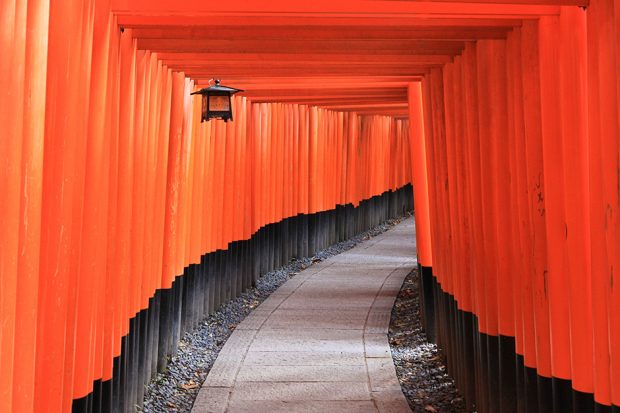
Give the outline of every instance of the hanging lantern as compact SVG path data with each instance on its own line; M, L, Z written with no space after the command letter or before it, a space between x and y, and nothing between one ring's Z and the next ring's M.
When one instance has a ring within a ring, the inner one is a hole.
M231 98L232 95L238 92L244 92L241 90L220 85L220 80L215 80L215 84L192 93L190 95L202 94L202 111L201 122L208 121L211 119L221 119L226 122L229 120L233 121L233 114Z

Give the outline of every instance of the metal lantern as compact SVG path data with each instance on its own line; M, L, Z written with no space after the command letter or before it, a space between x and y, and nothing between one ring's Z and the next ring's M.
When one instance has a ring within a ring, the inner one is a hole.
M208 121L213 118L216 119L221 119L226 122L229 120L233 121L233 114L231 98L232 95L238 92L244 92L241 90L221 85L220 84L220 80L215 80L215 84L192 93L190 95L202 94L202 111L201 122Z

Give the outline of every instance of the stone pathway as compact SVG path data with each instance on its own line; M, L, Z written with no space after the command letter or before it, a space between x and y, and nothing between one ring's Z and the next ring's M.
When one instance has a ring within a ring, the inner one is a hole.
M411 412L396 377L387 337L392 307L403 280L416 264L415 239L413 218L408 218L389 231L305 270L284 284L239 324L222 349L195 402L192 412Z

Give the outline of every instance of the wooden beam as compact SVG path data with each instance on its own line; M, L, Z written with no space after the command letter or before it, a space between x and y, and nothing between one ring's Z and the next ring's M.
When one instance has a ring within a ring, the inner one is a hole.
M241 65L234 62L214 62L210 63L206 62L199 63L193 62L184 62L166 63L170 68L181 71L190 72L202 71L206 72L229 71L241 70L248 73L281 70L302 73L307 70L321 70L333 72L344 71L351 68L362 69L374 69L381 70L385 69L387 75L389 70L406 70L411 68L440 66L440 63L430 62L424 62L404 64L400 62L353 62L349 63L341 62L335 63L326 58L326 62L282 62L276 61L266 62L262 61L254 62L247 62Z
M450 56L440 55L426 55L422 54L416 55L389 54L371 55L360 53L345 53L334 55L329 55L312 53L296 54L254 53L223 53L161 52L157 56L166 64L171 64L181 62L190 62L200 64L205 64L217 62L232 62L242 64L249 62L297 62L310 63L315 62L324 63L328 57L330 63L367 63L396 62L406 64L414 64L418 63L429 64L444 64L451 61Z
M294 15L283 16L229 15L221 14L215 15L178 14L148 15L118 13L117 20L119 26L129 29L185 26L190 27L198 27L212 25L216 19L218 25L244 29L249 27L272 26L310 26L319 28L327 25L345 27L353 26L364 27L383 27L389 25L408 27L443 27L448 28L454 26L489 27L513 27L520 26L522 19L528 18L532 19L537 17L532 15L490 16L481 17L476 15L454 16L441 15L429 16L409 16L405 17L401 15L385 16L370 16L366 15L345 17L341 16L328 17L322 16ZM558 14L557 8L556 12L550 14Z
M386 41L382 40L351 40L339 41L301 40L285 38L274 40L245 40L241 41L227 40L213 40L209 41L186 39L138 39L138 48L159 52L222 53L259 53L264 52L276 54L302 54L306 53L317 54L363 53L371 55L392 54L397 53L407 55L423 54L428 55L452 55L460 53L464 47L464 43L459 41L411 40Z
M409 15L413 17L419 14L423 17L435 15L515 15L524 16L553 14L558 12L558 5L575 5L575 0L512 0L510 4L503 4L490 0L473 2L469 1L434 2L430 1L395 1L373 0L324 0L302 1L272 0L230 0L218 5L215 11L213 3L199 0L179 1L172 3L168 0L111 0L111 9L118 14L137 14L145 16L182 14L197 15L204 15L213 17L225 15L308 15L326 17L340 17L344 15L363 16L388 16Z
M458 40L499 39L505 37L511 26L434 26L424 26L418 27L389 25L384 27L380 26L369 27L359 26L259 26L247 27L243 30L233 26L213 26L177 26L145 28L138 28L133 31L134 38L145 39L173 39L216 40L277 40L287 38L302 40L400 40L412 39L423 40Z

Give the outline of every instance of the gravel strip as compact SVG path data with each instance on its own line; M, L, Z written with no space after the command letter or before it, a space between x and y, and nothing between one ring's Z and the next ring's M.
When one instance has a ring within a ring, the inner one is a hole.
M389 339L392 355L402 390L408 401L413 412L434 413L467 413L465 405L455 386L453 379L449 376L444 365L441 360L441 353L436 345L428 342L425 334L422 330L419 308L418 284L419 280L418 270L414 269L406 278L396 300L392 313L389 331Z
M314 263L319 262L348 250L363 241L383 233L398 223L401 219L388 221L370 230L350 239L331 246L317 253L314 257L291 261L288 265L264 275L257 282L256 287L250 289L223 306L216 312L201 322L198 328L185 334L179 343L178 350L169 363L166 371L157 375L148 386L145 395L142 411L146 413L171 412L190 412L195 399L219 352L234 329L245 317L283 283Z

